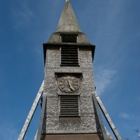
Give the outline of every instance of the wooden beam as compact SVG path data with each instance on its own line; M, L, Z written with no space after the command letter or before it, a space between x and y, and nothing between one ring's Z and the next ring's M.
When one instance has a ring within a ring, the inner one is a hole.
M107 112L107 111L104 106L100 98L96 92L96 91L92 94L95 94L96 99L101 110L107 121L109 125L117 140L121 140L121 137L116 129L116 128L108 113Z
M47 98L47 94L45 93L43 93L42 97L43 101L42 99L42 105L41 114L39 126L37 133L36 139L33 140L40 140L41 138L42 127L43 125L44 116L46 112L45 113L46 109Z
M108 140L105 128L103 122L101 118L101 116L98 104L94 93L92 94L93 104L94 109L95 107L96 115L98 116L97 120L98 118L99 123L102 133L103 138L104 140Z
M23 140L25 136L26 133L31 121L36 109L40 99L43 92L44 86L44 81L43 81L41 86L34 101L28 115L22 129L18 138L18 140Z

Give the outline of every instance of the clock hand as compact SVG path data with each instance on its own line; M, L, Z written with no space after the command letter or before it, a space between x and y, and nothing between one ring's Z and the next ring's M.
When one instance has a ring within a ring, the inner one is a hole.
M70 89L74 91L74 89L69 80L68 81L68 82Z

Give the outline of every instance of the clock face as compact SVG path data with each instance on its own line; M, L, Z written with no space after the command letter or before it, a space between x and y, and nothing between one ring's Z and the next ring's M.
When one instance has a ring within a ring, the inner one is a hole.
M58 85L61 91L62 90L64 92L70 93L74 92L78 90L80 85L80 79L75 77L76 76L64 76L59 78L58 79Z

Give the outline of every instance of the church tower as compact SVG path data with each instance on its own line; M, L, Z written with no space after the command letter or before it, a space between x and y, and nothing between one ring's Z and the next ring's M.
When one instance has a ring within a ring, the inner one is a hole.
M116 139L117 140L122 140L103 104L96 92L94 82L93 65L95 46L90 43L85 34L81 32L76 18L71 5L70 0L66 0L65 5L63 10L56 30L50 37L49 41L43 44L44 54L44 70L45 74L44 79L29 112L21 131L19 135L18 140L23 140L25 136L38 104L41 98L41 115L38 129L36 134L34 140L112 140L103 123L100 114L100 110L101 110L109 125Z
M44 50L45 78L44 76L44 88L42 98L42 110L39 128L36 138L38 140L108 140L106 132L100 116L100 114L94 94L95 89L94 82L93 69L93 65L95 46L90 43L86 35L80 31L80 29L75 15L73 11L72 6L69 0L66 0L65 5L60 18L56 31L51 36L48 42L43 44Z
M95 90L94 86L93 65L95 46L90 43L86 35L80 31L80 29L77 20L73 11L72 6L69 0L66 0L65 5L60 18L57 29L51 36L48 42L43 44L44 50L45 75L44 82L44 90L42 104L42 111L40 123L40 127L38 133L37 140L94 140L103 140L107 139L106 133L100 117L99 112L96 107L97 102L93 100L92 94Z

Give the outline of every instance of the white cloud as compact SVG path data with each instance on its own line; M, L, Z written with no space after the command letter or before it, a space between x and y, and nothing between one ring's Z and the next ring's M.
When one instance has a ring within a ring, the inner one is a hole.
M33 13L26 3L24 3L18 7L21 7L18 9L15 8L12 12L12 19L14 24L14 28L18 30L19 29L21 29L25 27L31 25L29 24L32 20L32 17L35 15Z
M127 120L131 120L136 121L136 120L139 121L140 120L140 116L137 114L138 115L135 114L123 112L122 111L119 115L120 118Z
M120 118L125 119L130 119L131 117L131 115L127 113L123 112L124 113L120 113L119 116Z
M95 69L95 84L97 88L98 93L101 94L102 94L107 87L111 84L116 73L116 71L111 69L107 69L99 67Z
M140 101L140 97L138 97L137 100Z
M5 122L7 123L1 123L0 126L0 139L3 140L16 140L18 136L18 130L15 125L10 122Z

